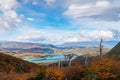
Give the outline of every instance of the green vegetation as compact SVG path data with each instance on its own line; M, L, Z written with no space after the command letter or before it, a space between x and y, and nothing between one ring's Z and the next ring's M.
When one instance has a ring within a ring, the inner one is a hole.
M39 72L36 76L34 80L40 80L44 79L45 75L45 73L43 72Z

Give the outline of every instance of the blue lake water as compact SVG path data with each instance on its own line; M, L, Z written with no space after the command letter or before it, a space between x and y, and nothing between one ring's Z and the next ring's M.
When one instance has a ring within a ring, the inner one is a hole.
M35 63L41 63L50 62L54 62L63 61L64 60L64 56L61 54L50 54L50 55L40 58L24 58L24 60Z
M24 58L24 60L35 63L39 63L52 62L64 61L65 59L63 54L51 54L49 55L44 57L38 58ZM74 59L78 56L75 56L71 59Z

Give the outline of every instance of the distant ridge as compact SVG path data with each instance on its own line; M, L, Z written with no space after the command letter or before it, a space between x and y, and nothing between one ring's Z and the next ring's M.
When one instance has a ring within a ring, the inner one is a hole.
M24 42L8 41L0 41L0 49L3 50L8 51L12 51L25 52L32 52L39 53L43 53L47 50L49 50L49 51L53 52L53 49L56 48L57 48L57 47L51 44L46 44L38 43Z
M51 44L46 44L38 43L24 42L10 41L0 41L0 49L7 48L14 48L23 49L36 48L47 48L45 47L50 48L55 48L55 46Z

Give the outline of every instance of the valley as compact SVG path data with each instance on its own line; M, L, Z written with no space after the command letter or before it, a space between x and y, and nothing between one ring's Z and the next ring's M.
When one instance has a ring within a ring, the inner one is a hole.
M64 59L64 55L74 54L78 56L86 56L84 55L91 56L98 56L99 54L99 47L86 46L86 43L83 48L83 42L81 47L79 44L79 46L75 44L73 48L73 45L72 47L68 46L68 47L63 46L59 47L61 46L57 46L49 44L41 44L35 43L19 42L12 42L6 41L8 42L0 42L1 45L0 46L1 49L0 52L10 55L14 56L15 57L20 58L27 61L39 64L40 62L40 64L45 63L52 63L60 61L64 61L65 57ZM104 47L103 50L103 54L105 54L113 47ZM91 44L93 43L88 43Z

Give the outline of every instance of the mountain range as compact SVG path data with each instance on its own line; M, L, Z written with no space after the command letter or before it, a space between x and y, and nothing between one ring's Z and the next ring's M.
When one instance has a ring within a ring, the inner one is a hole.
M9 41L0 41L0 49L2 50L13 51L26 52L34 52L38 53L36 52L43 53L47 50L49 51L50 50L51 51L55 48L57 47L51 44L43 44L37 43L23 42Z
M26 52L30 52L43 53L48 52L46 53L51 53L56 49L65 49L78 48L93 47L99 47L99 42L97 41L91 41L87 42L89 41L83 42L67 42L60 45L47 44L37 43L23 42L9 41L0 41L0 49L2 50L13 51ZM112 47L116 45L119 41L104 41L103 44L104 47Z
M0 41L0 49L7 48L12 48L25 49L33 48L37 48L41 47L42 48L47 48L45 47L50 48L55 48L55 46L51 44L45 44L35 43L27 42L23 42L9 41Z

